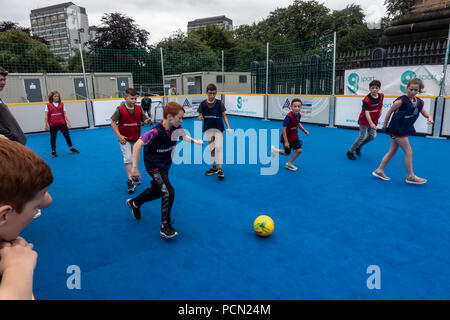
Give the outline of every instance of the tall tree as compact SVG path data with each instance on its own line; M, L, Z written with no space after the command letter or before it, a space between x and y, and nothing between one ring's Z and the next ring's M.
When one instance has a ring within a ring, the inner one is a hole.
M112 49L143 49L148 47L148 38L150 34L148 31L139 28L139 26L135 24L133 19L126 16L120 13L106 13L101 19L101 25L98 29L96 38L88 43L89 46L93 48Z
M62 58L53 54L45 44L30 37L29 35L22 31L17 29L10 29L0 33L0 65L11 72L24 73L28 72L37 73L63 72L64 68L61 66Z
M43 43L47 45L49 44L48 41L43 38L37 36L31 35L31 30L28 28L20 27L18 23L10 21L3 21L1 22L0 23L0 32L4 32L8 30L19 30L25 33L30 36L30 37Z
M410 12L413 6L417 1L418 0L385 0L384 3L385 4L388 15L389 18L394 19L406 14Z
M180 30L179 30L170 37L165 39L158 43L157 47L164 49L164 65L166 74L175 74L198 71L220 71L220 55L219 51L213 49L200 39L199 33L192 32L186 35Z
M206 27L191 31L190 34L197 35L200 40L209 46L212 50L227 50L231 49L234 45L234 41L232 32L218 26L214 25L207 25Z

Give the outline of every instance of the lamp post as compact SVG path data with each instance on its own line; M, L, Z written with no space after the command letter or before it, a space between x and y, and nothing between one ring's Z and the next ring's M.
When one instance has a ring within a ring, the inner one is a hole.
M93 129L95 124L94 122L93 111L93 107L89 97L89 87L87 79L85 70L83 54L82 49L81 32L83 31L84 33L84 29L80 29L80 25L77 10L73 10L72 15L76 21L79 49L81 62L84 82L86 91L85 90L87 103L86 102L88 117L89 129Z
M89 92L87 80L85 70L83 54L82 49L81 32L82 30L84 33L84 29L80 29L79 21L77 12L75 9L73 12L72 10L72 15L76 21L77 28L78 42L79 46L79 50L81 62L83 77L85 83L86 89L86 99L90 100L89 99Z

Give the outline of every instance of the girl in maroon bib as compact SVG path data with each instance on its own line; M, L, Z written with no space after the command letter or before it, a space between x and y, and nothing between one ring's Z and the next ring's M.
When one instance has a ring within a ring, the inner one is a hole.
M49 95L49 101L45 109L45 131L50 130L50 139L52 151L52 156L55 157L57 156L56 151L56 139L58 131L61 131L72 153L79 153L79 151L73 147L70 137L68 128L71 126L70 121L64 108L64 105L61 101L61 97L58 91L54 90Z

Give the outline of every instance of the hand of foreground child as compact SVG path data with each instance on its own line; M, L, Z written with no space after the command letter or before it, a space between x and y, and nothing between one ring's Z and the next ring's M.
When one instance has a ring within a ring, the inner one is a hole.
M4 274L6 270L10 268L18 272L24 270L34 270L36 265L37 257L37 252L33 250L33 244L26 241L23 238L19 237L17 239L11 242L0 242L0 273Z

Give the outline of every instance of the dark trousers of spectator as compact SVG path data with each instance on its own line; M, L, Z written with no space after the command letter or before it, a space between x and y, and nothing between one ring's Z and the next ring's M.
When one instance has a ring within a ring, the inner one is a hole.
M72 147L72 143L70 138L69 131L67 125L61 125L59 126L50 126L50 138L52 151L56 151L56 142L57 132L60 131L61 131L65 138L68 146L71 148Z

